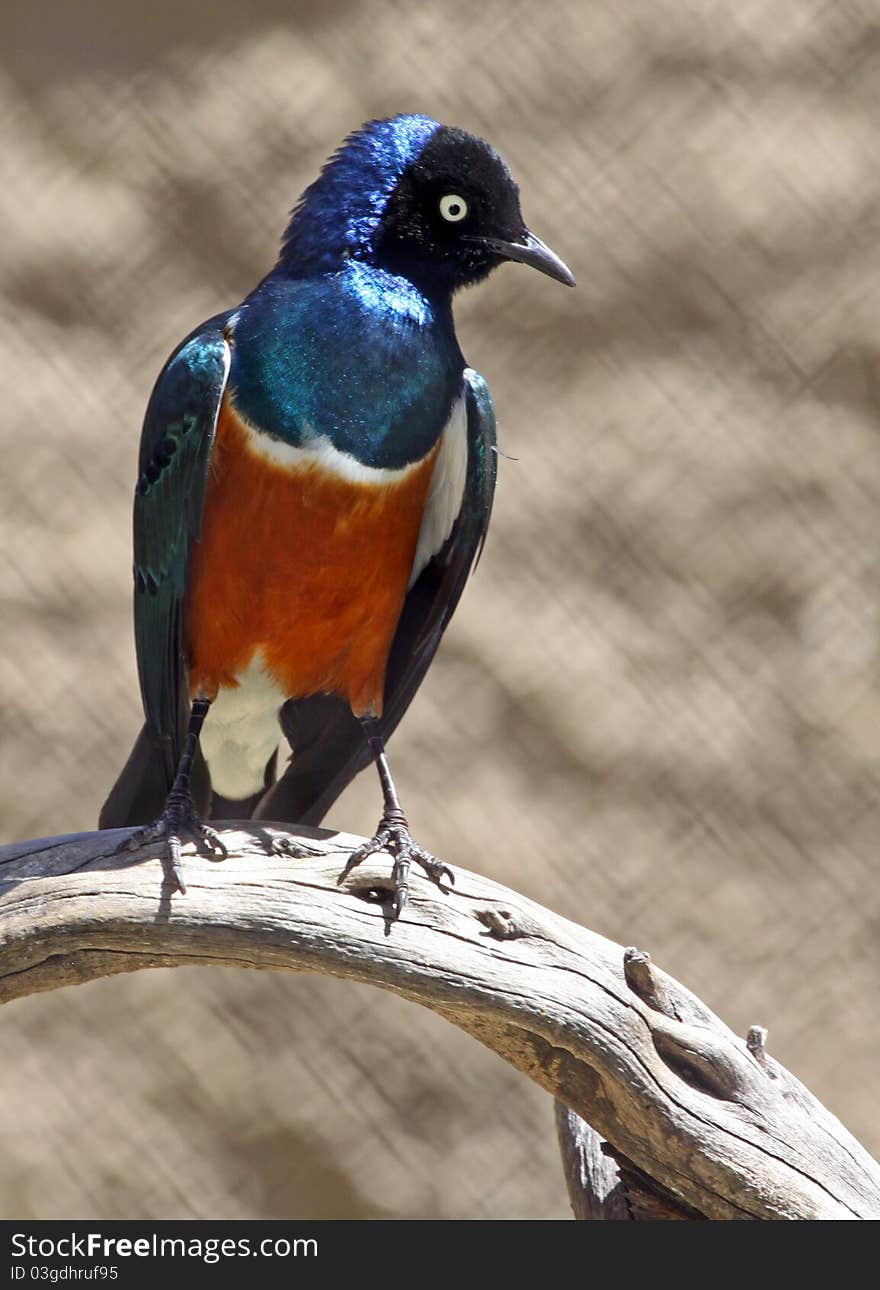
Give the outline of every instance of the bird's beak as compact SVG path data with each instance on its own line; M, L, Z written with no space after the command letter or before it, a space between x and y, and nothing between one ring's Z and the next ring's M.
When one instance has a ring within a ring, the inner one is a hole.
M524 229L520 239L514 242L510 242L490 237L482 237L470 239L509 260L523 263L534 268L567 286L574 287L576 284L574 276L564 263L549 247L528 229Z

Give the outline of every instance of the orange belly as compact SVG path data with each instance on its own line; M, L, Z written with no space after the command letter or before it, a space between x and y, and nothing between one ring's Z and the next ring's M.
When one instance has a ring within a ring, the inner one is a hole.
M315 464L289 467L268 459L250 447L249 433L224 398L214 445L200 540L193 544L189 568L184 633L191 693L214 698L219 688L233 686L259 650L266 670L287 697L303 697L320 692L335 693L348 700L355 715L380 714L387 659L408 584L436 451L391 483L350 482Z

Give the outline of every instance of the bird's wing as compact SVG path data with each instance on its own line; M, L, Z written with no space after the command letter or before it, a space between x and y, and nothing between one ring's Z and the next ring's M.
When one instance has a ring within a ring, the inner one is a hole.
M218 414L228 375L230 355L224 331L230 312L211 318L182 342L161 371L147 407L140 445L139 474L134 503L134 613L137 662L146 722L99 815L101 829L149 823L160 814L176 773L188 721L189 705L181 642L183 606L191 541L199 536L205 490ZM209 786L205 763L197 751L190 785L200 812L208 806Z
M450 535L437 553L430 559L407 594L389 656L381 730L385 740L391 735L416 693L457 604L469 574L482 549L490 517L496 480L495 417L488 389L480 375L469 368L464 373L467 422L467 467L462 503ZM293 749L293 757L283 776L264 795L253 814L258 818L317 825L353 777L371 761L363 730L347 704L334 696L321 695L286 702L281 712L281 725Z
M147 408L140 446L139 473L134 502L134 620L138 671L148 731L161 741L169 789L173 781L188 722L189 703L182 649L182 621L191 543L200 533L207 478L220 405L229 372L230 350L223 331L224 314L205 324L174 352L157 380Z

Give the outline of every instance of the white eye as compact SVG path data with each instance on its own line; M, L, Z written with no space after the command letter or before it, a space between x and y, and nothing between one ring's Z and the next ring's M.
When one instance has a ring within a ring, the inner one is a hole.
M441 217L450 222L461 222L468 214L468 205L464 198L456 194L446 194L440 198L439 207Z

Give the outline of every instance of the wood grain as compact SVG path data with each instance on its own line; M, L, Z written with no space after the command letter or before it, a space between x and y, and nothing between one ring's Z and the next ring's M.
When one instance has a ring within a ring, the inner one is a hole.
M630 1178L643 1176L684 1209L708 1218L833 1219L880 1217L880 1167L818 1100L767 1053L762 1034L739 1039L686 988L656 968L645 953L622 947L476 874L458 869L455 890L445 891L413 872L410 903L399 923L389 920L390 860L375 856L340 882L345 859L361 838L300 829L289 856L268 851L280 827L220 825L231 854L223 862L186 854L187 896L173 894L154 853L111 854L126 830L33 840L0 848L0 1002L116 973L158 966L227 964L262 969L329 973L387 988L446 1017L504 1057L594 1128Z

